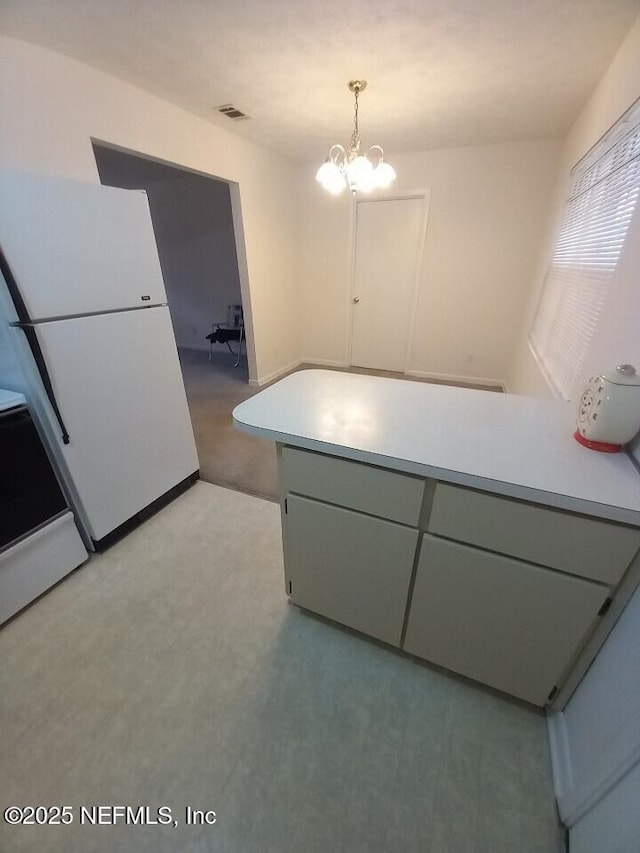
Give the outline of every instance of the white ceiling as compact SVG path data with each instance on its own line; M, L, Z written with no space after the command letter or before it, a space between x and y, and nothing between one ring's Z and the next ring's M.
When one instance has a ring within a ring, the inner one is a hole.
M300 162L320 161L332 142L348 143L352 128L353 98L345 84L352 78L367 78L368 88L360 97L360 130L363 144L381 143L391 161L393 152L555 136L565 132L596 85L640 11L640 0L340 0L59 0L0 0L0 32L59 51L136 85L218 125ZM252 119L235 123L215 113L214 107L232 102Z

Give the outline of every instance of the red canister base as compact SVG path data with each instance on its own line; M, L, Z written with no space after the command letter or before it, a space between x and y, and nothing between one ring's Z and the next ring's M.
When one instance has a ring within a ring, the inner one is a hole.
M602 452L615 453L622 450L622 445L595 441L588 439L582 435L577 429L573 435L576 440L582 445L590 449Z

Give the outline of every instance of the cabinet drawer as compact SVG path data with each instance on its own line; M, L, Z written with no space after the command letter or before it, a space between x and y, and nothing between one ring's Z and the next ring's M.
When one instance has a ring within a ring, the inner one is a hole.
M521 501L496 496L438 482L428 526L429 532L567 572L613 585L618 583L640 545L640 533L637 529L576 515L566 512L534 506Z
M404 646L406 651L535 704L542 706L594 624L599 610L607 597L608 587L425 534L420 554Z
M425 481L416 477L343 459L284 446L281 453L280 472L281 482L285 493L293 492L366 513L413 526L418 526L424 491Z
M288 498L288 510L284 518L285 576L292 601L301 606L398 647L400 643L408 592L419 532L403 525L293 495Z

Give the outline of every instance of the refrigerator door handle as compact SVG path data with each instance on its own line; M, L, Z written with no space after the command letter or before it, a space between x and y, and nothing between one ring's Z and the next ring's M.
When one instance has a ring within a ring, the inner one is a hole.
M68 433L57 402L44 356L37 336L37 332L34 324L30 323L17 322L10 325L19 328L24 332L42 381L46 394L59 425L63 444L68 445L70 442L70 437Z
M0 271L4 278L18 317L19 321L10 325L20 328L24 331L48 398L60 427L62 440L65 445L70 444L70 438L65 426L61 413L58 406L44 356L37 337L37 333L15 278L4 253L0 246Z

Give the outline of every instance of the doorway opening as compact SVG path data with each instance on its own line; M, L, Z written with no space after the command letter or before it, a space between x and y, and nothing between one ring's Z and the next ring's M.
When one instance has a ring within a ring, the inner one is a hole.
M101 183L109 186L146 191L148 200L199 458L201 479L270 498L274 464L269 455L260 466L243 445L249 439L233 428L231 413L234 406L257 391L248 384L256 374L249 291L238 185L99 140L91 140ZM264 471L264 484L255 470Z
M218 351L226 351L227 347L217 347L218 341L211 342L208 337L219 328L231 331L241 328L244 345L243 314L244 310L230 183L222 180L93 140L93 149L101 183L109 186L146 191L178 350L203 351L211 360ZM227 340L240 342L239 338L227 335ZM244 358L245 374L248 368Z

